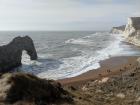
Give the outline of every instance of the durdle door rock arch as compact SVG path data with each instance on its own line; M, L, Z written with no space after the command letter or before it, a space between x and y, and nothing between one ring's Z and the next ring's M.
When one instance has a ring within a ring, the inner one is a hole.
M11 70L16 67L20 66L21 65L22 53L23 50L27 51L28 55L30 56L31 60L36 60L37 58L37 54L36 50L34 46L33 40L28 36L24 36L26 37L17 37L13 39L10 43L6 45L0 46L0 70L1 74L3 72L7 72Z

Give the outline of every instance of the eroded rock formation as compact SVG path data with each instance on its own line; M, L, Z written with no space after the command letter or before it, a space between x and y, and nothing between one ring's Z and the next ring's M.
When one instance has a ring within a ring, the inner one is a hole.
M127 41L136 45L140 46L140 17L131 17L129 18L128 19L128 20L125 30L123 34L124 36L127 40Z
M62 88L61 84L52 80L49 80L41 79L35 76L30 74L20 73L6 73L2 75L0 75L0 105L27 105L28 101L32 104L28 104L30 105L51 105L55 103L56 101L56 103L61 101L65 102L72 102L72 99L69 93ZM20 104L26 101L27 103L25 104ZM15 103L19 103L19 104L15 104Z
M123 33L125 29L125 25L121 25L123 26L114 27L112 28L111 33L116 34L123 34Z
M24 36L26 37L17 37L12 40L9 44L2 46L0 46L0 72L5 72L9 71L15 67L19 66L21 65L22 51L25 50L26 50L29 55L30 55L31 59L31 60L35 60L37 59L37 55L32 39L28 36Z

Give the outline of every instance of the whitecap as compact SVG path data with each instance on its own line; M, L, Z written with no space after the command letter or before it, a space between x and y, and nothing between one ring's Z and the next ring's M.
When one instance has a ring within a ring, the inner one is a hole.
M39 77L46 78L58 79L65 78L73 77L79 75L88 71L91 70L99 68L100 66L99 62L103 60L107 59L112 56L114 56L119 53L122 49L119 45L122 39L119 37L114 36L116 37L115 40L113 40L110 44L110 45L105 48L100 50L101 51L98 51L94 54L90 53L92 54L82 51L84 53L80 56L79 56L68 58L61 59L61 60L63 63L63 65L59 65L61 66L56 70L44 72L38 74ZM73 42L76 40L72 41L74 40L69 40L69 42ZM83 40L82 43L83 45ZM76 41L77 43L77 40Z
M70 39L64 42L67 44L70 43L70 44L74 44L85 45L91 45L92 43L92 41L90 40L88 40L80 38L78 39Z

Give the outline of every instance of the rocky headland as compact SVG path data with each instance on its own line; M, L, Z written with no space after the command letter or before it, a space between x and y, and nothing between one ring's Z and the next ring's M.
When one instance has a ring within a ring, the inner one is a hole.
M28 51L27 52L30 56L31 60L35 60L37 59L37 55L36 50L34 46L33 40L28 36L24 36L26 37L17 37L12 40L9 44L2 46L0 46L0 72L7 72L11 70L16 67L20 66L21 65L22 51L24 50Z
M124 31L126 26L124 25L116 27L114 27L112 28L111 33L116 34L123 34Z
M128 19L127 24L119 27L113 27L111 31L111 33L116 34L122 34L123 37L125 37L126 41L135 45L140 46L140 17L131 17L129 18Z

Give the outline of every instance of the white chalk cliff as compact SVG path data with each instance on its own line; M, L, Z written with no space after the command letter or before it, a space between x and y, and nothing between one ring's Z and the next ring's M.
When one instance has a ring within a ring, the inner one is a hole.
M133 44L140 46L140 17L132 17L128 18L128 21L124 31L123 35L126 39L127 41Z

